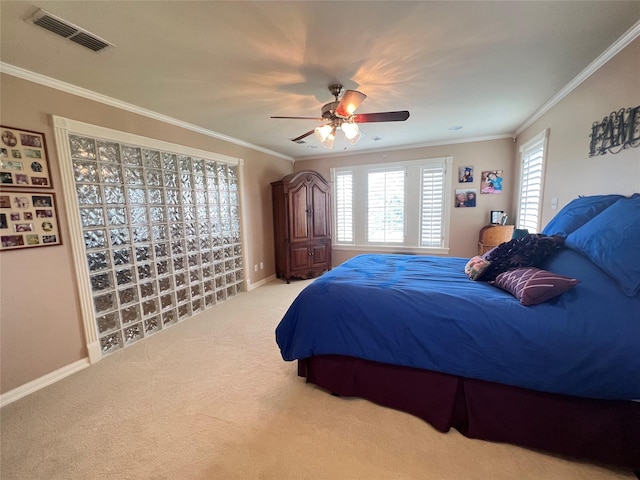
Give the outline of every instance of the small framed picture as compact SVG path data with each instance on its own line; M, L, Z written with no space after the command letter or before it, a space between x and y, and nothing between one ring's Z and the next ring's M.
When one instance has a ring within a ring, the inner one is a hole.
M504 225L506 221L506 216L504 211L491 211L491 222L489 223L496 225Z
M492 170L490 171L483 171L481 181L481 187L480 194L502 194L503 186L503 170Z
M476 207L476 189L455 189L455 208L470 207Z
M472 166L465 166L463 167L459 167L459 183L473 183L474 179L474 167Z

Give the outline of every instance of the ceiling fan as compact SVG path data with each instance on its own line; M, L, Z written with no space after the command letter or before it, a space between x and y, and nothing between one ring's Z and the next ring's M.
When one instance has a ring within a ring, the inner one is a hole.
M365 94L355 90L346 90L339 100L343 87L341 84L333 84L328 87L335 100L324 105L321 110L321 117L305 117L271 116L275 119L302 119L323 121L327 122L291 140L296 143L314 133L325 148L332 148L337 130L342 130L346 138L351 144L355 144L360 138L359 123L378 122L405 121L410 115L408 111L401 111L355 114L355 111L366 98Z

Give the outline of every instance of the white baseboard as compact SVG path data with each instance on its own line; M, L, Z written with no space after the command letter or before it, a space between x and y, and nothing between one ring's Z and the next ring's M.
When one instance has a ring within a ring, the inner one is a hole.
M88 359L82 359L52 372L5 393L0 396L0 408L5 406L32 393L56 382L91 365Z
M251 283L247 282L247 292L272 281L276 278L275 274L261 280L256 282L257 283Z
M0 396L0 408L54 383L87 367L101 359L101 353L99 343L96 342L88 347L89 357L75 362L50 373L5 393ZM247 281L247 292L268 283L276 279L276 275L272 275L252 284Z

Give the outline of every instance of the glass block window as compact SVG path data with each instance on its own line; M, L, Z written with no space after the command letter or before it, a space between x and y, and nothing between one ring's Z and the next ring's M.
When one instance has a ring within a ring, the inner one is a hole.
M68 138L74 175L74 184L99 343L103 356L125 347L235 295L244 288L237 166L217 161L84 136L70 134Z

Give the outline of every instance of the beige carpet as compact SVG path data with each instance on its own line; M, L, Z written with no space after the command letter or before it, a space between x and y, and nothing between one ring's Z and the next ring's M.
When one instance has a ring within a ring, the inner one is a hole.
M2 480L181 479L361 479L550 480L633 479L633 474L573 461L513 446L467 439L454 431L443 435L418 418L358 399L337 398L297 377L295 364L282 361L273 337L275 327L298 292L310 282L272 282L233 299L109 357L95 365L1 409L1 453L0 476Z

